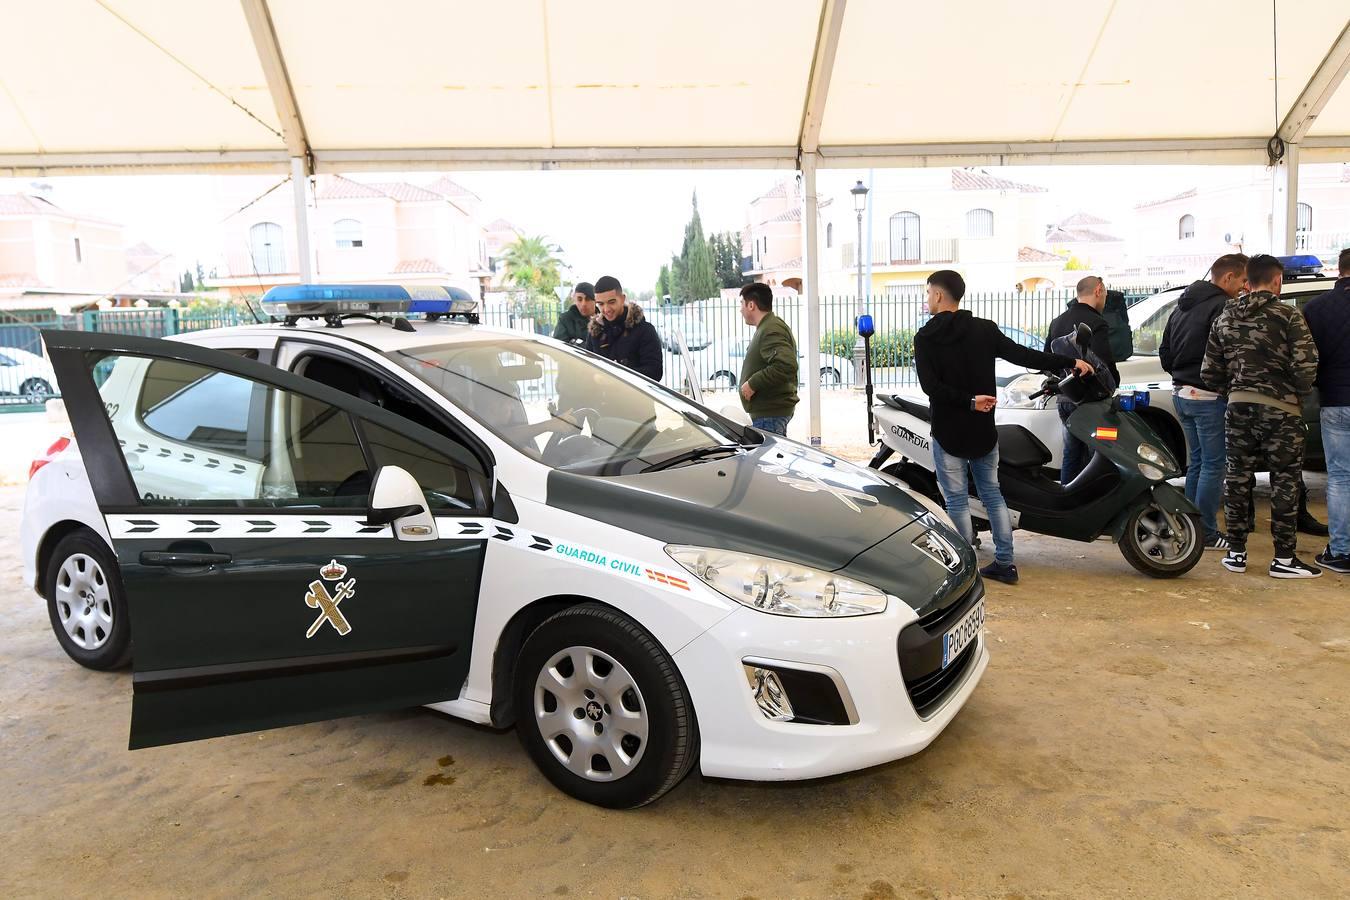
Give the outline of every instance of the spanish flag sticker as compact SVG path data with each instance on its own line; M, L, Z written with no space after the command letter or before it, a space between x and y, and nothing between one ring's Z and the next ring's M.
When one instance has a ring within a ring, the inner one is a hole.
M1118 438L1117 428L1113 427L1099 427L1093 431L1093 437L1105 441L1116 441Z

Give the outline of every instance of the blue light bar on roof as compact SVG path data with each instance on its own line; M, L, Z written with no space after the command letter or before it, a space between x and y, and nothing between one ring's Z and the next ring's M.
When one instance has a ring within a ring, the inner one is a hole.
M414 313L441 315L469 315L475 313L478 305L467 291L453 286L395 285L329 285L301 284L278 286L268 291L261 300L264 311L270 315L287 319L352 315L384 315Z
M1304 274L1321 274L1324 267L1322 260L1315 255L1307 254L1280 256L1276 257L1285 268L1287 274L1293 275Z

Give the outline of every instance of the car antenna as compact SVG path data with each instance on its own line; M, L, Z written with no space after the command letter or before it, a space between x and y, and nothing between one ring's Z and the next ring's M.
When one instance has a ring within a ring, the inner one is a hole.
M250 298L246 297L244 299L244 303L253 318L255 324L265 324L264 320L263 320L253 306ZM268 318L268 322L275 321L269 314Z

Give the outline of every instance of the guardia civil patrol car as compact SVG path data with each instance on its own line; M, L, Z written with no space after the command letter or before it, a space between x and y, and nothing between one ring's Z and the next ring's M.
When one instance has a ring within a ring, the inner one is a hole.
M73 660L95 669L133 663L132 749L422 704L476 722L517 729L525 749L555 786L582 800L610 807L641 806L669 791L695 764L708 776L761 780L813 778L887 762L924 749L963 707L985 670L983 589L972 552L943 518L886 476L760 431L584 351L545 338L480 327L473 304L446 290L384 286L297 286L274 289L264 300L271 322L162 340L82 332L43 333L74 433L34 464L21 531L26 580L47 600L54 633Z

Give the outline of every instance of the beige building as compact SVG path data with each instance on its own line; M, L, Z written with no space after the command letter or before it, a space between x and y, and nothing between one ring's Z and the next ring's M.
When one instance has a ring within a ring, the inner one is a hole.
M871 291L874 295L915 292L931 272L948 267L961 272L973 290L992 291L1036 290L1060 287L1066 282L1065 259L1051 252L1045 242L1045 188L1004 179L979 169L878 170L867 200L874 231L870 247ZM795 179L786 179L750 204L741 241L745 275L777 287L800 289L802 276L802 199ZM847 188L820 198L821 294L855 295L858 258L856 211ZM861 258L866 269L870 255Z
M127 280L127 259L122 226L102 219L65 210L39 194L0 194L0 289L12 296L29 289L42 289L73 293L111 291L124 287Z
M493 276L488 266L487 232L479 222L480 198L445 176L423 186L402 182L362 182L336 175L317 177L310 220L316 282L358 282L455 285L479 294ZM235 294L260 294L277 285L299 283L299 263L291 191L278 189L226 221L219 231L223 265L207 283ZM255 179L217 179L222 208L238 208L261 183Z

